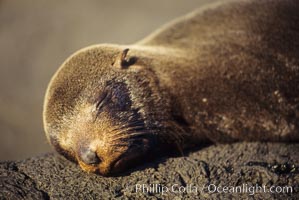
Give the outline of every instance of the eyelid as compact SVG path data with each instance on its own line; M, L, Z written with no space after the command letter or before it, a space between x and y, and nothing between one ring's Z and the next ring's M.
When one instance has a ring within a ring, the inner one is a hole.
M106 90L100 95L99 100L96 105L97 110L97 114L99 114L99 113L107 102L109 101L110 98L111 100L111 93Z

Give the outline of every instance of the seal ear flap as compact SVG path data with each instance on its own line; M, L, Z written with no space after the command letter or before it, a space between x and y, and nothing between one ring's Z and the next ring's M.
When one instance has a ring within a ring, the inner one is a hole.
M127 54L129 50L128 48L127 48L123 50L112 64L112 66L117 67L121 69L126 69L130 66L136 63L137 59L137 57L133 57L127 58Z

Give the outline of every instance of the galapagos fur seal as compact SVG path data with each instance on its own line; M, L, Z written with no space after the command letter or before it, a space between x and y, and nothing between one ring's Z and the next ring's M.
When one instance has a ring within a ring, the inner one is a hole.
M49 141L59 153L69 159L79 163L83 170L108 175L120 172L151 154L161 151L174 151L207 142L262 141L290 142L299 140L299 5L296 0L276 0L260 1L248 1L226 2L200 9L165 26L144 39L132 45L121 45L103 44L91 46L76 52L65 61L50 81L45 98L43 115L45 131Z

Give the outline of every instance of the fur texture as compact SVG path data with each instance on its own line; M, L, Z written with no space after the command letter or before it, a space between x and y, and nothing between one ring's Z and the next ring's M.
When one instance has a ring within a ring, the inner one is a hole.
M259 1L255 0L224 3L200 9L167 25L143 40L131 45L124 46L107 44L96 45L80 50L65 61L53 77L46 93L44 108L44 124L48 139L58 152L79 163L83 170L109 175L124 170L137 160L142 160L144 156L167 148L179 150L211 140L215 142L254 141L269 141L286 142L299 140L299 7L297 0L275 0Z

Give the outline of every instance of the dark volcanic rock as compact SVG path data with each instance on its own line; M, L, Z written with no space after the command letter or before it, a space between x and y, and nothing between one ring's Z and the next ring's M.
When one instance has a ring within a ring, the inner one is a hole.
M145 165L134 169L130 172L117 177L103 177L98 175L83 173L77 165L66 160L55 154L50 153L39 157L34 157L26 160L14 162L4 162L0 164L0 199L109 199L177 199L217 199L221 198L262 199L299 199L299 144L267 143L237 143L228 145L213 145L191 153L186 157L166 158L161 158ZM268 191L271 186L279 186L277 190L282 190L286 186L291 186L293 191L276 193L266 192L259 192L252 195L253 186L264 186ZM224 185L229 187L238 186L244 187L247 191L231 193L223 193ZM207 189L210 184L210 189L214 189L214 185L222 187L222 193L211 192ZM135 189L143 184L152 191L142 191ZM201 191L202 186L206 187Z

